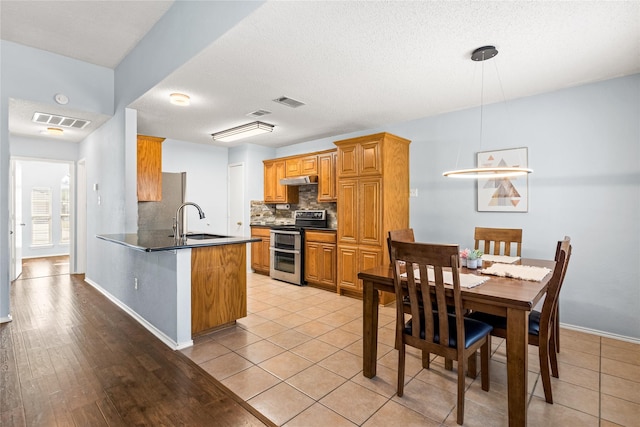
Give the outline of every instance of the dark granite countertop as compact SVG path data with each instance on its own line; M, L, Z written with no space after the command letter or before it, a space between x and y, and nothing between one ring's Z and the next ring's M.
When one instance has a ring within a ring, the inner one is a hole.
M127 233L96 235L97 238L130 247L134 249L148 252L159 251L163 251L201 247L248 243L262 241L258 238L237 236L227 236L211 239L190 239L188 235L203 234L200 232L188 232L186 242L177 241L172 235L172 230L160 230L158 231L147 231L136 233Z

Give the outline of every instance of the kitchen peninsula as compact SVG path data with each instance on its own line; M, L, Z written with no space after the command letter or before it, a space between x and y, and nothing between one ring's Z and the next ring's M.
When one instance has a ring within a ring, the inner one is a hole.
M107 284L90 283L131 315L170 347L177 349L192 346L194 336L234 323L236 319L246 317L246 244L261 240L256 238L209 235L198 233L188 233L185 240L177 240L171 236L171 230L132 233L96 235L107 246L111 256L103 262L111 281Z

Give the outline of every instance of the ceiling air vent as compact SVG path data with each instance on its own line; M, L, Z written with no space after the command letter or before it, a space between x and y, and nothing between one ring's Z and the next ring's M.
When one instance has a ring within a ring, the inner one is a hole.
M283 96L273 100L273 101L287 106L292 108L296 108L305 105L304 103L285 96Z
M32 121L36 123L59 126L69 128L82 129L86 127L90 122L89 120L80 119L56 115L53 114L36 112L33 117Z
M247 114L247 116L256 118L261 117L266 115L271 114L271 112L266 110L260 109L258 110L257 110Z

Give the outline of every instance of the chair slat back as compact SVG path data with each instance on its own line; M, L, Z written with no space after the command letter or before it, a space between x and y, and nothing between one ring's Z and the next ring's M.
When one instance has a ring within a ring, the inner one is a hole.
M474 235L475 244L474 248L483 250L485 254L513 256L521 256L522 234L522 229L496 228L492 228L476 227ZM516 245L516 253L512 255L512 245Z
M540 327L541 331L548 328L555 315L561 288L571 255L572 249L569 239L565 238L563 241L559 241L557 246L556 265L553 271L553 275L547 287L547 291L540 315Z
M412 228L405 229L393 230L388 231L387 243L388 247L389 256L391 257L391 241L411 242L415 242L414 232Z
M450 269L453 277L453 291L456 320L457 337L464 337L464 324L460 289L458 261L459 257L459 245L450 245L403 242L391 240L391 255L394 274L394 283L396 295L408 295L412 326L412 335L417 338L423 325L425 332L424 340L441 346L448 347L449 337L456 332L449 330L447 305L443 269ZM402 298L396 298L397 304L398 320L404 324L404 306ZM438 342L434 342L435 325L433 318L433 310L434 304L438 312ZM464 345L463 340L458 340L458 345ZM402 276L406 272L406 278ZM427 281L432 278L432 282Z

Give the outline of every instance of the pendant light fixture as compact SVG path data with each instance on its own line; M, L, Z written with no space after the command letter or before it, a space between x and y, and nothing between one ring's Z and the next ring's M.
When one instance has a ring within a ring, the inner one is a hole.
M489 179L513 177L517 176L526 175L533 172L532 169L521 167L502 167L482 167L452 170L444 172L442 176L454 178L481 179ZM498 53L497 49L493 46L483 46L473 51L471 58L474 61L484 61L495 57ZM482 127L483 109L484 87L484 65L483 63L482 74L481 105L480 106L480 144L482 144Z

